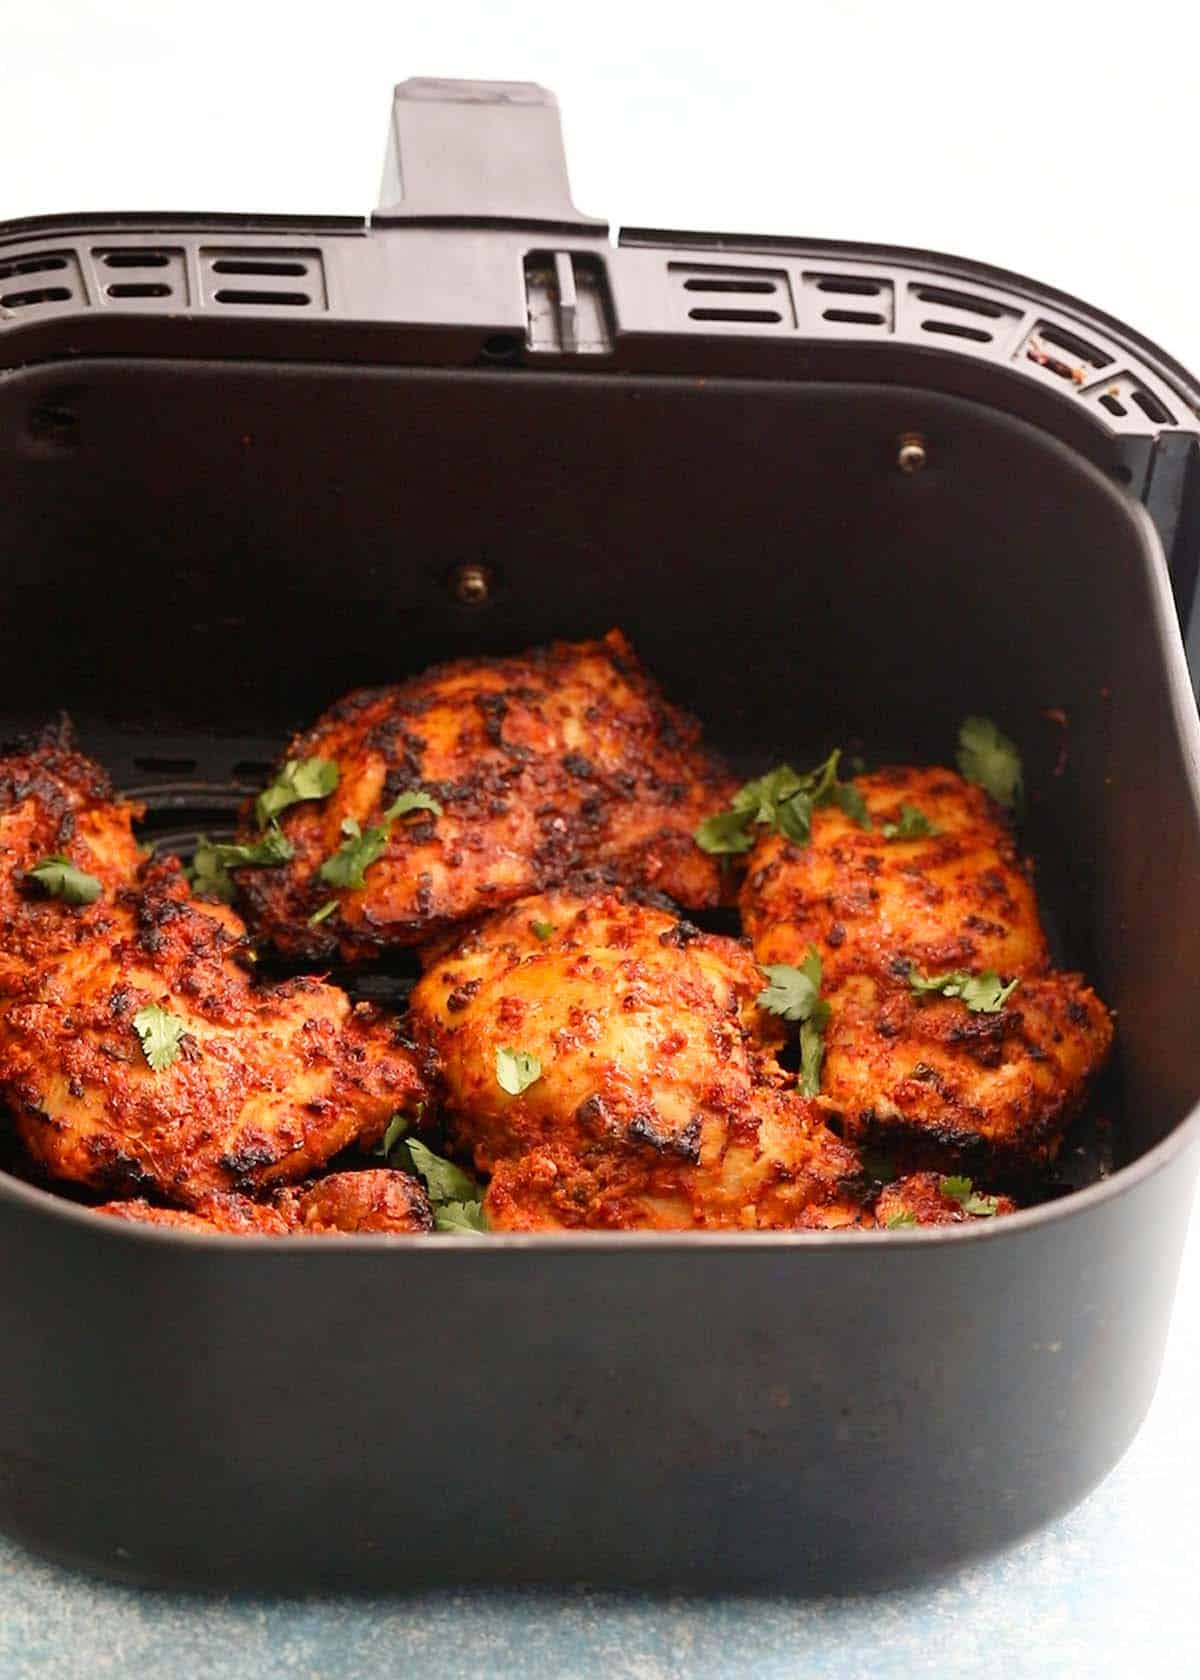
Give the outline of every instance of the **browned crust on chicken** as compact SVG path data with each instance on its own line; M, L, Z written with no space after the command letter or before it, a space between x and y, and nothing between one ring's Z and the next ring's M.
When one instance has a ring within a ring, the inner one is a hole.
M1052 1157L1066 1125L1080 1111L1089 1081L1107 1059L1113 1036L1111 1016L1078 974L1053 973L1022 980L998 1013L972 1012L958 999L915 997L907 984L867 973L847 976L831 998L832 1014L827 1028L821 1103L853 1141L872 1135L901 1149L906 1159L954 1160L981 1153L1008 1168Z
M943 1174L927 1171L910 1175L885 1186L877 1199L874 1211L876 1224L885 1230L898 1221L919 1226L979 1223L979 1216L967 1210L963 1199L947 1194L944 1189L945 1178ZM1017 1211L1017 1203L1006 1194L989 1198L994 1205L994 1217Z
M201 1195L189 1211L155 1205L142 1198L103 1204L95 1211L125 1220L211 1233L273 1235L302 1234L425 1234L433 1229L432 1211L425 1190L411 1175L384 1168L332 1173L306 1187L283 1187L269 1204L226 1192Z
M53 1175L101 1188L154 1191L169 1201L192 1205L209 1192L248 1189L303 1178L349 1144L373 1145L395 1112L414 1115L429 1094L418 1060L377 1011L308 976L258 988L246 971L244 929L231 910L194 901L174 861L148 867L138 885L120 893L90 924L89 936L29 972L20 993L0 1015L0 1085L28 1151ZM150 1067L133 1022L140 1009L157 1004L186 1027L175 1062L158 1072Z
M865 967L885 968L903 960L926 972L994 969L1003 975L1044 973L1050 962L1035 900L1030 862L1021 856L1005 819L985 791L944 768L893 767L856 778L874 827L866 831L835 805L814 813L811 844L801 847L773 832L755 844L740 899L743 923L761 963L800 965L810 944L817 947L823 959L826 988L834 989L842 976ZM899 821L901 804L916 806L939 832L914 840L884 839L882 825Z
M18 986L30 965L90 935L91 928L105 917L115 892L133 880L143 860L131 827L141 808L114 798L110 781L99 766L75 750L70 726L64 723L46 730L30 747L0 756L0 995ZM27 874L36 864L58 854L101 883L102 895L92 906L74 906L46 894Z
M286 759L324 758L337 763L341 781L331 797L294 806L280 820L296 854L286 866L242 870L238 879L253 927L286 952L317 960L370 958L389 947L422 944L451 924L479 917L587 866L604 865L616 881L652 887L691 907L717 904L723 883L719 864L696 848L691 837L700 820L727 800L735 783L701 745L698 723L666 701L619 631L597 641L554 644L513 658L466 660L434 668L398 686L355 692L336 704L287 748ZM401 793L423 790L440 802L441 816L419 810L394 822L385 853L367 871L364 888L335 890L319 878L320 864L340 847L346 818L368 829ZM338 909L314 927L308 920L332 898ZM243 819L243 836L253 838L252 810Z
M456 1141L482 1171L495 1170L484 1207L494 1228L795 1228L814 1221L845 1222L857 1209L858 1158L825 1127L815 1106L800 1097L772 1054L779 1027L755 1005L764 979L747 952L734 941L702 933L671 915L613 892L584 898L559 890L527 899L470 933L457 950L436 960L412 993L414 1031L441 1057L448 1115ZM515 1049L538 1058L542 1074L520 1094L509 1094L497 1082L497 1050Z

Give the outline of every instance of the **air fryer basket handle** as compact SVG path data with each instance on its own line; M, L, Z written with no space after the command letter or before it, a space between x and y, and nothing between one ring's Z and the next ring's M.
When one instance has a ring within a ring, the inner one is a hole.
M558 106L552 92L533 83L412 78L396 86L376 224L423 221L487 224L514 223L607 232L607 223L583 216L571 201Z

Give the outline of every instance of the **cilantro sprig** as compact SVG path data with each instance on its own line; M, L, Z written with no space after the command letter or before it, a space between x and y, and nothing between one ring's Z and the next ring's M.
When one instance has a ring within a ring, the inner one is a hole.
M274 781L258 795L255 805L255 813L259 827L264 828L276 819L282 811L299 802L326 797L336 789L340 780L337 763L317 757L302 760L288 760Z
M910 1210L890 1214L886 1222L886 1229L906 1228L916 1226L918 1222L916 1213Z
M103 888L98 878L80 869L63 854L53 854L33 865L26 873L49 897L56 897L73 906L86 906L96 901Z
M1023 768L1019 748L990 718L972 715L964 719L959 730L957 760L959 770L966 779L982 786L999 804L1013 812L1020 808L1023 796Z
M950 1175L940 1177L939 1188L942 1195L958 1202L966 1213L974 1217L993 1217L998 1213L999 1197L975 1193L971 1177Z
M1018 976L1005 983L995 971L990 969L978 975L960 970L929 976L923 976L911 965L908 974L908 982L915 996L939 995L952 999L960 999L972 1013L999 1013L1019 983Z
M275 867L290 861L294 855L294 848L277 824L272 823L260 840L252 843L214 842L203 836L199 837L188 874L193 889L197 894L232 902L235 890L231 869L245 867Z
M433 1212L435 1229L476 1234L488 1231L488 1226L483 1207L483 1189L472 1176L453 1162L436 1154L418 1139L405 1137L409 1122L402 1115L395 1115L389 1124L377 1153L387 1159L389 1166L419 1176L424 1182Z
M920 808L908 802L901 802L898 821L881 824L880 832L885 840L909 840L936 836L939 831Z
M542 1065L536 1055L506 1047L498 1047L495 1054L495 1071L497 1082L508 1095L519 1096L542 1076Z
M384 812L379 823L364 830L354 817L346 817L341 824L343 841L336 851L321 864L319 878L336 888L362 888L365 884L365 871L385 853L394 821L416 810L424 810L440 817L443 808L431 795L419 790L410 790L400 794Z
M755 827L764 827L779 832L799 846L810 843L812 813L822 805L836 804L855 822L868 830L872 823L860 790L852 783L837 779L842 750L836 749L821 764L806 773L797 773L790 765L779 765L762 777L747 782L733 795L728 809L704 820L695 831L695 843L709 854L726 855L749 852L756 840Z
M787 1021L800 1023L800 1048L801 1056L800 1089L805 1096L814 1097L820 1093L824 1045L824 1031L831 1013L829 1003L821 997L822 961L815 946L810 945L801 966L771 965L763 968L769 984L757 996L759 1006Z
M132 1024L139 1038L147 1062L154 1072L161 1072L173 1064L179 1055L181 1042L188 1030L185 1022L157 1005L150 1005L139 1010L132 1018Z

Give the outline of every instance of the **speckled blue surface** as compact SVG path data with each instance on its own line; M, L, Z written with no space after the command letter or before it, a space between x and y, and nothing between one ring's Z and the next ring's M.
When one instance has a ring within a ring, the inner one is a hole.
M106 1586L47 1565L0 1540L0 1678L183 1677L189 1680L372 1680L376 1676L528 1676L530 1680L628 1676L635 1680L678 1680L725 1676L890 1677L1077 1677L1200 1674L1200 1221L1194 1220L1162 1383L1146 1425L1123 1463L1077 1512L1016 1549L924 1588L883 1595L807 1600L745 1596L690 1600L602 1593L447 1593L355 1600L194 1599Z

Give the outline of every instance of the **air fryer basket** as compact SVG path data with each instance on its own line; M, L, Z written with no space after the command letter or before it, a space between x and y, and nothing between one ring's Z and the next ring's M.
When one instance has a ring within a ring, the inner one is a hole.
M944 761L965 711L991 712L1023 743L1032 798L1028 826L1062 947L1119 1011L1119 1078L1107 1094L1127 1164L1102 1184L982 1228L916 1233L224 1240L129 1226L0 1177L7 1380L0 1408L0 1522L39 1549L127 1578L232 1586L588 1579L647 1584L858 1585L918 1573L1012 1538L1074 1503L1124 1451L1153 1393L1192 1192L1200 1066L1188 986L1200 958L1200 742L1171 590L1188 622L1198 554L1197 393L1187 374L1123 326L1017 277L922 253L728 236L625 232L618 246L570 205L552 100L526 85L417 83L398 89L383 209L369 223L205 216L70 218L0 226L0 719L7 734L68 708L88 749L151 800L158 833L219 827L292 730L340 692L467 652L491 653L621 625L668 689L746 769L835 743Z

